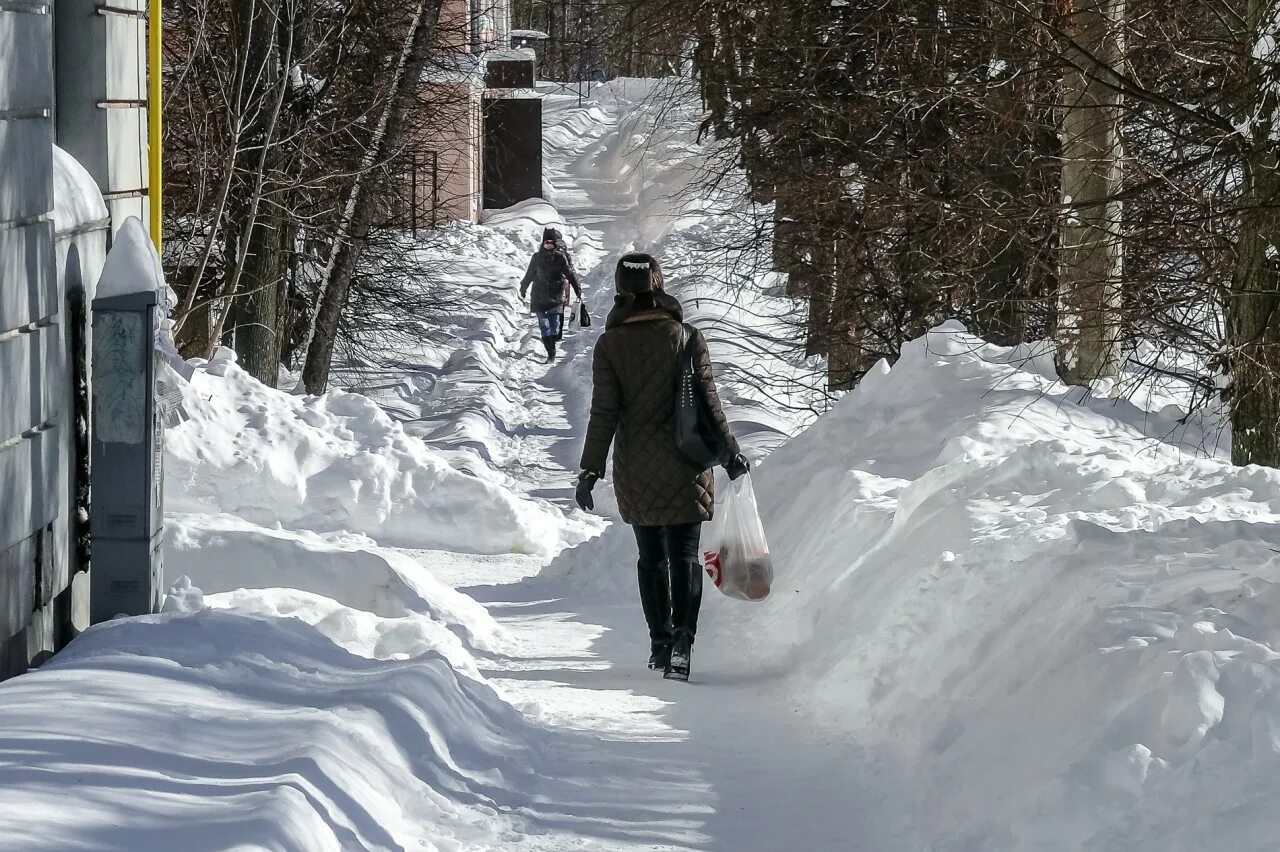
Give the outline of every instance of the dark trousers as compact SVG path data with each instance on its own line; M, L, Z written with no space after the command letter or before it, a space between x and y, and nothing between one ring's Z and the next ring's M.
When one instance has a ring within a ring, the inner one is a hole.
M633 526L639 552L638 573L640 595L652 642L656 644L670 644L677 632L687 632L691 642L695 635L702 594L702 570L699 556L700 523L666 526Z

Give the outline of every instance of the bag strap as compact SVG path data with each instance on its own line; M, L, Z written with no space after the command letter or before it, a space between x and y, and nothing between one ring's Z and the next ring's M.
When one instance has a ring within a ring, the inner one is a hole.
M691 340L691 326L682 322L681 327L680 342L677 351L675 378L678 399L679 389L683 380L684 372L684 358Z
M687 323L681 323L682 329L681 343L680 350L682 354L691 349L698 331L695 327Z
M700 384L702 379L697 372L697 366L693 361L692 349L696 335L700 333L697 328L687 323L682 323L682 337L683 341L682 352L689 355L691 367ZM721 465L728 461L728 449L730 445L729 435L721 438L724 456L721 460Z

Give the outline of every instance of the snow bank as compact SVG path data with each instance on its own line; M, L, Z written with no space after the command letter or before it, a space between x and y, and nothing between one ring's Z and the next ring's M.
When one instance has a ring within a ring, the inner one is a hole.
M581 541L587 534L587 525L567 520L548 503L513 492L507 478L480 464L462 471L417 438L410 436L370 399L338 390L319 397L292 396L266 387L238 368L225 350L197 372L182 393L190 420L167 434L167 508L174 512L232 513L253 523L324 532L357 529L386 545L493 553L515 551L551 555L569 541Z
M269 848L303 850L494 848L511 834L515 811L538 781L531 766L543 736L484 684L457 673L443 657L431 652L403 662L379 662L349 653L300 621L204 609L113 622L93 629L40 669L4 684L0 713L0 814L22 814L5 822L4 847L23 850L112 849L144 850Z
M418 562L401 552L381 548L364 536L349 534L320 535L262 528L230 515L215 516L172 514L166 518L165 562L188 577L206 593L229 593L228 597L209 599L216 606L233 600L238 610L298 617L320 628L346 648L379 659L413 657L425 647L438 649L459 666L474 670L470 652L500 653L507 646L497 625L484 607L440 582ZM255 594L234 594L251 589Z
M485 225L452 224L436 231L419 249L419 267L431 270L433 283L458 296L459 308L434 318L430 331L408 342L385 362L335 370L338 379L367 396L402 422L407 434L424 441L455 468L498 483L513 493L530 495L539 506L545 498L565 507L572 493L572 476L565 469L577 455L580 435L571 419L586 405L582 397L590 388L579 381L557 382L554 376L573 360L573 353L593 337L575 326L566 331L562 360L548 369L536 323L520 298L518 286L533 252L539 248L544 227L558 227L572 248L574 263L585 281L603 255L596 234L565 219L547 202L529 201L505 211L492 211ZM547 526L559 550L597 533L605 524L598 518L575 511ZM407 281L406 286L419 286L425 282Z
M522 255L527 264L528 256L540 248L544 228L555 228L568 237L570 229L564 218L556 208L542 199L532 199L501 209L487 209L484 214L484 225L489 228L500 229L513 240L517 258Z
M1202 436L1177 427L1171 412L1151 413L1124 402L1088 399L1054 381L1050 359L1034 348L1004 349L987 345L952 324L909 346L892 370L883 364L829 414L769 458L757 471L757 489L778 572L773 596L760 606L742 605L708 591L699 667L762 670L819 724L855 737L908 775L926 832L946 849L1264 849L1275 842L1270 798L1280 787L1280 494L1280 470L1238 467L1188 452ZM632 542L617 528L565 555L548 571L613 598L633 596Z

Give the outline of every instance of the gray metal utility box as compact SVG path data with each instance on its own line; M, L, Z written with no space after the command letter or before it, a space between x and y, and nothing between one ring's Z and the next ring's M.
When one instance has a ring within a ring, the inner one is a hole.
M156 404L158 360L153 343L157 319L157 292L143 291L94 299L93 308L93 414L91 523L92 545L92 583L90 619L95 624L119 615L142 615L158 611L162 595L163 480L162 476L163 424Z

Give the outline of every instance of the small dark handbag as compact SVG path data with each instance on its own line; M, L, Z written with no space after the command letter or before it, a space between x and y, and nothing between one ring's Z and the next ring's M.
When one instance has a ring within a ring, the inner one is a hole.
M724 438L713 415L704 385L694 363L694 342L697 331L685 323L682 327L681 346L678 362L677 389L674 416L675 435L677 446L690 463L704 470L723 463L728 453Z
M591 318L584 303L580 303L579 318L579 324L581 328L587 328L591 327Z

